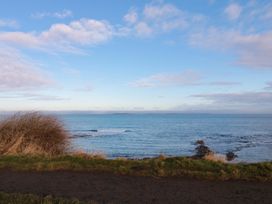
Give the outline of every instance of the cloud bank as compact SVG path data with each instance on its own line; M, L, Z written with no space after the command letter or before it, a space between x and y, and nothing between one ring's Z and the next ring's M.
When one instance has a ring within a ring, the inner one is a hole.
M39 66L23 57L20 53L13 49L6 49L4 50L0 49L0 90L3 92L8 91L16 91L25 90L36 89L49 86L53 84L53 80L49 78L46 74L42 72Z
M262 68L267 68L272 69L272 32L266 32L258 34L242 34L241 32L233 30L225 30L212 27L205 32L195 33L190 36L190 41L191 45L196 46L200 46L217 50L234 52L233 53L237 55L236 64L245 66L249 67Z

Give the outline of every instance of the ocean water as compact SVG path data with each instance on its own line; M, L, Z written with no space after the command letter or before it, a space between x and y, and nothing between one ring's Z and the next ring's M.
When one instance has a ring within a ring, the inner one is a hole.
M195 145L195 141L199 139L204 140L207 145L214 151L220 154L224 154L229 151L235 152L238 156L237 161L251 162L272 161L272 115L258 115L206 114L106 114L89 114L85 113L77 114L57 114L58 118L63 121L67 130L71 133L72 139L72 144L74 149L80 149L91 153L96 152L105 154L110 158L122 157L135 158L155 157L161 154L172 156L182 155L183 156L189 156L194 154Z

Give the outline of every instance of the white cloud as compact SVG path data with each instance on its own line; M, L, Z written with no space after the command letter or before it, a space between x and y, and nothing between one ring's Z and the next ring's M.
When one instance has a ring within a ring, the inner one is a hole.
M185 13L175 6L171 4L150 4L146 5L143 11L143 20L151 24L153 28L159 32L160 30L163 31L167 31L165 32L171 31L175 29L182 29L187 26L188 23L186 17Z
M169 32L174 30L183 29L188 26L189 17L190 19L195 22L200 20L199 15L196 19L196 15L188 17L185 13L175 6L171 4L167 4L160 2L154 3L145 5L144 9L138 13L134 10L130 10L124 17L124 21L128 22L128 27L130 30L130 34L142 37L147 37L164 32ZM203 16L200 18L203 19Z
M73 15L72 11L65 9L64 10L56 12L38 12L34 14L32 14L32 17L40 19L43 18L47 17L51 17L63 19L68 17L72 17Z
M200 83L201 76L197 73L193 71L189 70L187 70L177 74L157 74L147 77L137 80L130 84L134 87L148 88L152 87L169 86L181 86L196 85Z
M266 87L264 89L268 90L272 90L272 81L266 83Z
M161 23L161 26L162 30L167 32L170 31L177 29L179 29L183 28L187 26L187 21L185 19L179 18L178 19L174 19L170 21L166 21Z
M3 93L3 91L17 91L24 90L35 89L48 86L53 84L53 81L44 73L40 70L39 66L23 57L20 53L13 49L6 48L0 50L0 89Z
M0 27L4 27L17 28L18 26L18 25L17 21L8 19L0 19Z
M171 4L159 4L155 5L153 4L149 4L151 5L146 5L143 12L145 18L153 20L159 21L162 19L170 18L174 17L179 16L182 14L181 10L179 9L175 6Z
M108 21L89 19L84 18L73 21L67 24L63 23L52 24L47 30L27 32L10 32L4 31L0 32L0 41L9 45L19 46L51 52L68 52L72 53L83 52L82 48L85 46L90 46L106 42L113 37L125 37L129 35L133 35L143 37L147 37L164 32L169 32L173 30L184 29L189 24L187 19L191 17L191 21L195 23L201 21L198 19L203 19L203 16L198 16L196 19L196 15L188 16L178 8L171 4L158 3L156 4L152 3L145 6L143 12L137 13L135 9L131 9L124 17L124 20L128 23L125 25L111 25ZM67 9L62 12L50 13L40 13L39 17L52 16L61 18L71 15Z
M9 43L16 45L18 45L22 46L35 48L42 47L43 43L44 44L39 38L40 37L35 36L35 33L14 32L13 32L0 32L0 42Z
M124 20L128 23L132 24L136 23L138 19L138 15L136 11L137 10L132 9L124 16Z
M153 32L152 28L145 22L140 22L135 26L136 34L139 36L145 37L150 36Z
M80 19L82 20L72 22L68 25L64 24L56 24L52 25L48 31L45 31L40 34L40 38L48 42L54 42L52 43L61 42L65 44L68 43L74 44L72 43L78 44L76 43L83 45L94 44L104 42L108 40L112 35L113 33L111 25L109 24L105 21L100 21L89 19Z
M224 12L230 20L234 20L238 19L242 11L242 7L238 4L236 3L232 3L226 7L224 11Z
M204 32L196 33L191 35L190 39L190 43L195 46L202 46L218 50L225 51L230 51L235 54L236 54L237 58L236 64L252 67L263 68L268 68L272 69L272 31L258 34L243 34L237 31L231 30L220 30L215 28L211 28Z
M40 32L0 32L0 42L10 43L16 45L32 48L44 50L50 50L66 52L71 52L77 49L81 46L92 45L105 42L111 38L114 34L114 29L108 22L104 21L99 21L91 19L81 19L77 21L73 21L69 24L54 24L47 30Z

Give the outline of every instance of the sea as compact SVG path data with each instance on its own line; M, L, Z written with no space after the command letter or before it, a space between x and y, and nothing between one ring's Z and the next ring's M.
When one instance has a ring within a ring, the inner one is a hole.
M162 154L166 156L190 156L195 154L196 140L203 140L208 147L218 154L225 154L230 151L235 153L238 157L234 160L237 162L253 162L272 161L272 115L260 114L195 114L173 113L121 113L99 114L81 112L79 113L54 113L63 123L70 135L73 149L93 153L103 154L110 158L115 158L122 157L135 159L155 157Z

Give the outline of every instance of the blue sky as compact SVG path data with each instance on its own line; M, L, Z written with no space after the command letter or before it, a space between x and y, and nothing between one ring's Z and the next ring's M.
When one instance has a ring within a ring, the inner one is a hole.
M117 0L113 1L103 0L39 1L31 0L10 0L1 2L0 15L0 111L22 110L62 110L117 111L155 111L210 112L267 113L272 113L272 1L212 0L195 0L173 1L161 0L147 1Z

